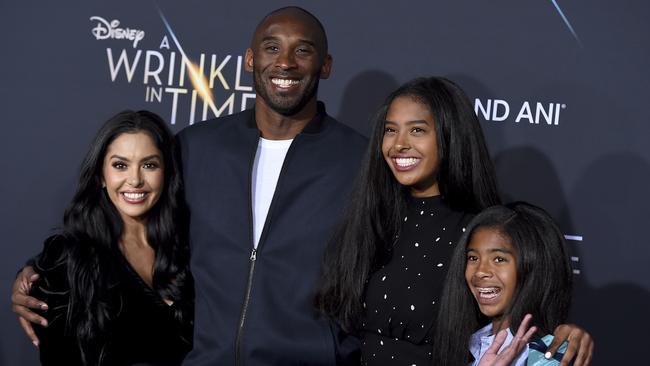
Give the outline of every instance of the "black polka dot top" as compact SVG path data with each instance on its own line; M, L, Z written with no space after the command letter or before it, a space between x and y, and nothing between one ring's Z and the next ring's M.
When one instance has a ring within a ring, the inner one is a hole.
M454 211L447 207L440 196L426 198L413 198L409 200L406 214L403 219L401 232L397 238L390 261L378 271L371 275L367 285L364 304L364 316L361 332L361 343L362 365L431 365L432 337L434 331L438 304L452 251L471 216L466 214Z

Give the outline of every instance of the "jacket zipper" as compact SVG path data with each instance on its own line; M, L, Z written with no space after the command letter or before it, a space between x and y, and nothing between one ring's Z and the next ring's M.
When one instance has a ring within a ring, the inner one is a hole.
M267 228L270 224L270 220L272 216L276 202L277 192L280 187L284 173L286 163L294 149L295 142L299 135L297 135L288 150L283 163L271 204L270 205L262 232L256 249L254 244L253 223L252 181L253 169L257 148L256 144L255 151L249 165L249 177L248 181L249 187L248 191L249 217L249 239L252 247L251 254L249 258L250 264L244 301L242 306L235 344L235 362L236 366L244 366L241 354L241 344L243 337L245 322L251 296L254 271L258 253L262 246L266 235ZM259 136L257 142L259 145Z
M247 311L251 296L253 275L254 275L255 263L257 256L257 250L254 244L253 216L252 195L252 182L254 162L257 152L257 147L259 143L259 136L258 134L252 157L249 161L248 173L248 196L249 228L249 241L252 247L251 254L249 258L249 270L244 300L241 310L235 343L235 365L238 366L243 365L241 358L241 345L246 317Z
M241 342L243 334L247 311L251 296L253 275L254 275L255 264L257 257L257 249L252 249L250 257L250 264L246 290L244 302L242 307L236 340L236 365L243 365L241 358Z

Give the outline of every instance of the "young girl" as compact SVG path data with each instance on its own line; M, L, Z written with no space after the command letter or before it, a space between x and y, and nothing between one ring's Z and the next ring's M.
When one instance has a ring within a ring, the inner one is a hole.
M469 363L468 345L474 365L478 365L494 341L496 333L503 330L507 331L504 347L510 343L516 330L528 313L536 327L535 338L551 334L555 328L566 320L571 299L571 269L562 234L549 215L541 208L522 202L516 203L488 208L472 219L453 254L438 318L437 340L434 353L440 365L461 365ZM539 355L544 353L553 336L545 336L530 343L513 360L512 365L534 364L529 357L529 349ZM534 365L560 364L552 359ZM556 354L557 360L561 360L561 354Z

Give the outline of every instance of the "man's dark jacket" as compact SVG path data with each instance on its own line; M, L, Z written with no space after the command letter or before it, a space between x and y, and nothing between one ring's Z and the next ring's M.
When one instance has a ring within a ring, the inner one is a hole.
M319 113L293 141L285 159L257 250L253 253L253 240L251 174L259 137L252 110L196 124L181 131L178 136L181 149L186 197L190 211L191 270L195 279L196 297L194 348L185 361L187 365L332 365L336 363L337 338L329 322L316 314L311 305L326 243L345 205L367 143L363 136L325 114L324 106L319 102Z

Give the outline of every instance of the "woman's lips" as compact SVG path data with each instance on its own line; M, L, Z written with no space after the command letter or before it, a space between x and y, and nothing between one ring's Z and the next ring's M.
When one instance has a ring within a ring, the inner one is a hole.
M393 157L391 159L396 170L399 171L408 171L412 169L417 166L421 159L420 158L412 157Z
M147 192L121 192L122 196L126 202L134 204L140 203L145 201L148 194Z

